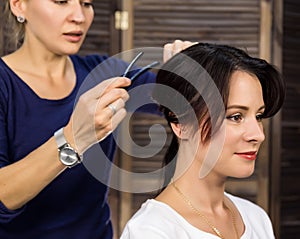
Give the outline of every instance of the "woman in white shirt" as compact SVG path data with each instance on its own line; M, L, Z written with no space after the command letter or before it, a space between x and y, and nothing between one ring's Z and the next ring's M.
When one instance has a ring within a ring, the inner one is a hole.
M165 189L154 199L149 199L126 225L121 238L126 239L195 238L255 239L262 238L266 239L274 237L272 225L268 216L263 209L251 202L225 192L225 182L228 177L241 178L249 177L254 170L259 148L265 137L263 130L262 120L276 114L283 104L285 89L285 85L278 71L271 65L263 60L251 57L241 50L230 46L200 43L184 50L169 60L158 72L156 88L152 96L160 106L174 134L171 144L165 158Z

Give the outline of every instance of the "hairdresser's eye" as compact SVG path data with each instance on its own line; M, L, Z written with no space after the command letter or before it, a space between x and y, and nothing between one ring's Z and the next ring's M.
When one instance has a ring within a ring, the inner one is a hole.
M55 0L54 3L59 5L63 5L68 3L68 0Z
M235 114L234 114L226 117L226 119L230 120L234 122L238 123L242 121L242 115L239 113Z

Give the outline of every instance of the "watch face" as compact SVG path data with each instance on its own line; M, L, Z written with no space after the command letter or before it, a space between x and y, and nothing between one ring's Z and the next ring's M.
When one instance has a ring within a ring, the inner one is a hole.
M71 166L75 164L79 161L77 153L71 148L67 146L60 150L60 159L64 165Z

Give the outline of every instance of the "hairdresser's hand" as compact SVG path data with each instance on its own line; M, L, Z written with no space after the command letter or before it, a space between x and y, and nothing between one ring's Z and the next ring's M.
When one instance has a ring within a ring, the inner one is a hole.
M164 62L165 62L171 58L172 56L185 49L193 45L199 43L197 42L185 41L177 40L173 41L175 42L165 44L164 47L164 51L163 58Z
M125 104L129 97L128 92L123 88L130 85L131 81L127 78L123 77L116 77L104 81L80 96L79 100L68 124L64 129L65 136L69 143L81 154L94 144L104 139L107 135L113 131L126 115Z

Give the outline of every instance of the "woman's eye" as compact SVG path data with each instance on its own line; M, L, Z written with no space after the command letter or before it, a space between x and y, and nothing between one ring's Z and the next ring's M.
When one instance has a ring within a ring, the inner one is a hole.
M256 117L257 121L260 122L261 122L263 118L263 114L257 114Z
M242 115L240 114L236 114L228 116L227 115L226 119L236 122L238 122L242 121Z
M81 5L85 7L93 7L93 3L91 2L81 2Z

